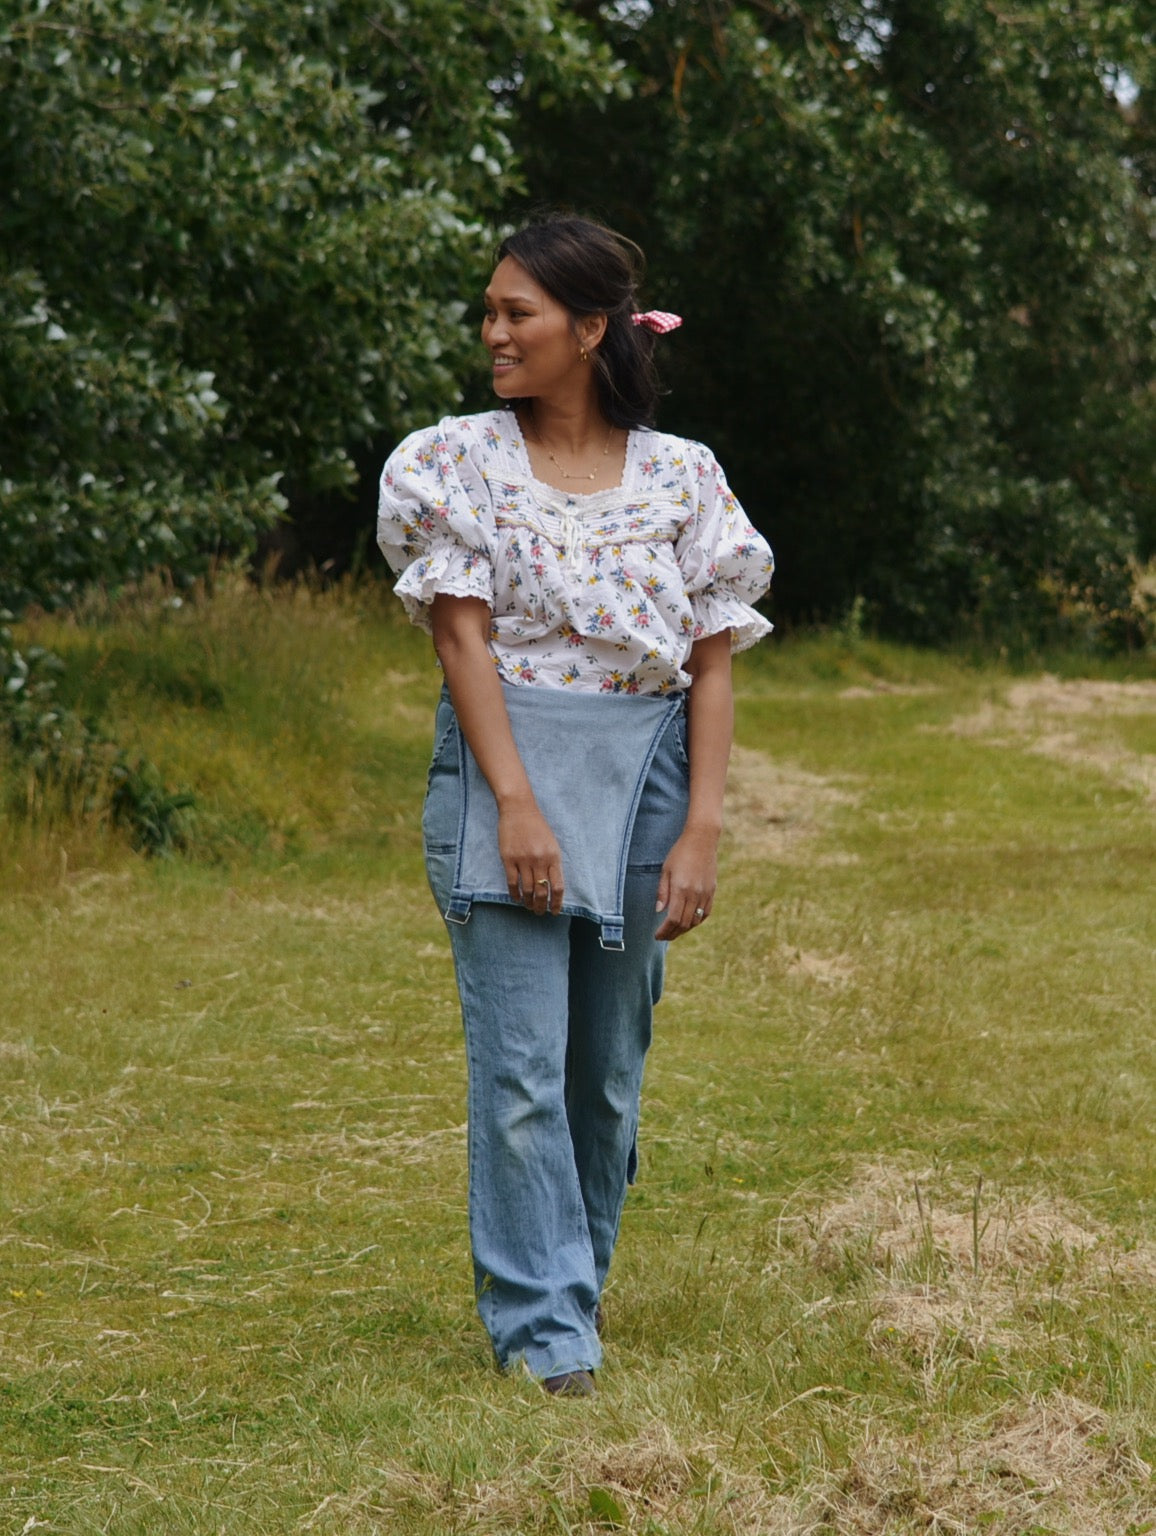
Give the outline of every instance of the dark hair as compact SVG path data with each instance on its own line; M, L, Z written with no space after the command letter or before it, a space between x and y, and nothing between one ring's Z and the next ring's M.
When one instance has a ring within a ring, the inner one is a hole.
M623 428L653 425L660 391L653 356L655 334L631 321L636 308L636 292L644 267L644 255L636 244L604 226L580 216L552 212L503 240L496 255L499 260L509 257L517 261L536 282L571 314L572 321L585 316L605 313L608 322L603 338L591 355L600 409L610 424Z

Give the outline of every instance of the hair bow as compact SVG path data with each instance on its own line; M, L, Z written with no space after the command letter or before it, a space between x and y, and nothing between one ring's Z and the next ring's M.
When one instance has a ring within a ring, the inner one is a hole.
M642 325L656 334L665 334L676 329L681 326L683 322L682 317L674 313L654 310L645 312L637 312L632 315L632 321L634 325Z

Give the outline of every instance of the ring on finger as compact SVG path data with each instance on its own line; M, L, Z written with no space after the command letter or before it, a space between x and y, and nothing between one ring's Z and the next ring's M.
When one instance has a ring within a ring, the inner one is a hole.
M549 886L550 882L546 876L538 879L535 883L538 886Z
M702 920L706 917L705 909L701 907L696 907L694 913L695 919Z

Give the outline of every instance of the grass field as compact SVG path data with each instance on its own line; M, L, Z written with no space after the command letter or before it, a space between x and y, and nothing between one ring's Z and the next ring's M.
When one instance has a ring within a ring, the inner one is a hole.
M0 860L0 1532L234 1535L629 1531L644 1536L1126 1535L1156 1530L1156 665L1054 660L1046 673L829 637L773 642L739 663L739 719L723 889L710 925L674 947L645 1093L642 1160L607 1298L607 1361L596 1401L560 1402L492 1368L470 1291L465 1218L464 1071L448 950L423 882L417 825L437 679L428 647L372 592L269 596L229 587L178 609L162 595L80 623L38 622L33 636L69 656L68 696L199 798L187 857L142 861L93 816L68 820L9 764ZM40 799L34 826L10 809Z

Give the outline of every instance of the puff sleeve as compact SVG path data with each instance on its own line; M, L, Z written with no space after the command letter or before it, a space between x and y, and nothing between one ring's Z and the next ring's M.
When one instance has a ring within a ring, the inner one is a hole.
M429 631L429 606L437 593L479 598L493 606L493 526L489 490L483 471L471 455L466 424L449 418L408 436L388 459L381 476L377 529L377 542L398 579L394 587L411 621Z
M772 625L751 605L768 591L774 567L772 551L765 538L753 527L728 485L715 457L701 445L691 444L687 461L692 480L690 501L694 511L679 535L675 552L694 619L694 637L698 639L731 629L733 651L746 650L771 631Z

